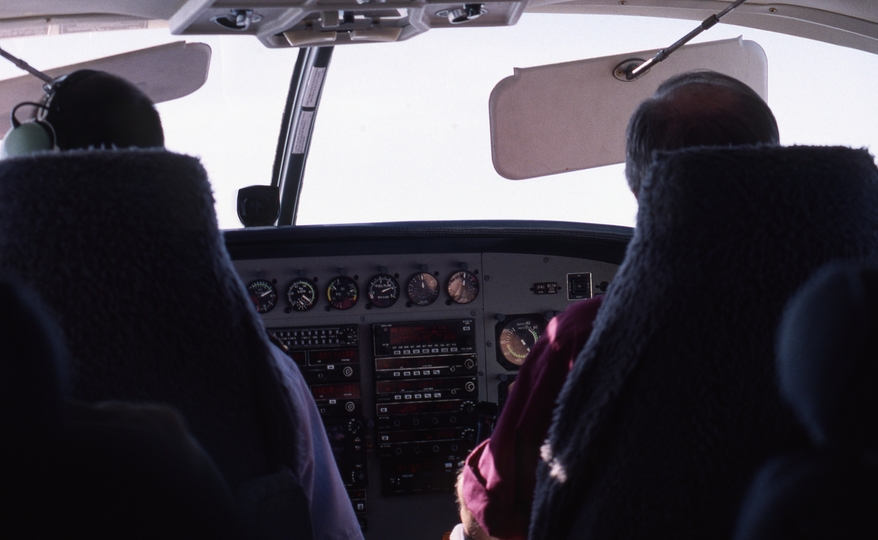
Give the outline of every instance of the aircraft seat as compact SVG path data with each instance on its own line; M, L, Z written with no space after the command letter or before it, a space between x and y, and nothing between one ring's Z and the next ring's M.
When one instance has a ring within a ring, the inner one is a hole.
M20 157L0 162L0 271L16 277L36 291L64 332L70 355L70 397L90 403L113 400L170 404L182 414L193 434L210 455L241 503L269 531L287 531L286 538L311 538L311 526L304 491L290 471L296 471L300 456L296 417L290 394L273 360L268 337L232 265L217 224L212 193L205 171L196 158L159 150L134 149L74 151Z
M807 430L811 440L799 448L773 459L763 467L745 498L735 538L742 540L773 540L793 538L829 539L834 538L866 539L878 537L878 425L878 268L835 264L822 269L788 305L779 331L777 367L781 392Z
M130 404L118 402L89 405L66 399L66 351L60 339L60 332L42 309L36 297L19 284L0 279L0 347L3 351L0 367L0 489L4 506L0 530L5 537L50 538L54 537L121 538L197 538L238 539L246 537L245 527L239 518L230 491L212 461L188 433L179 415L167 406Z
M774 338L784 305L813 272L832 259L873 260L878 256L878 171L869 152L838 147L762 147L690 149L659 155L641 189L635 234L598 314L592 336L580 354L563 389L539 467L530 537L535 540L566 538L731 538L741 500L756 471L773 455L807 438L777 389L774 362Z

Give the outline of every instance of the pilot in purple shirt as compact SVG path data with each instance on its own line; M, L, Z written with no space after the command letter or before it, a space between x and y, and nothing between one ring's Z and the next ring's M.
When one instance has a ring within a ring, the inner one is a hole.
M479 445L468 457L459 481L458 492L462 502L461 515L466 535L477 540L485 537L484 533L497 538L523 540L527 538L535 485L535 474L541 447L546 439L556 401L574 361L590 336L595 318L603 297L597 297L577 302L550 321L545 332L533 347L521 368L491 438Z

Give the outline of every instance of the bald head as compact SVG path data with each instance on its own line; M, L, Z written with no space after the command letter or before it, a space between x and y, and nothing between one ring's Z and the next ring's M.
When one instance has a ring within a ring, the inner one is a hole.
M633 194L638 195L643 177L652 161L655 152L702 146L729 146L779 143L778 129L775 118L768 106L754 90L736 79L713 71L698 71L681 74L665 81L656 91L653 97L641 103L632 116L627 130L626 177Z

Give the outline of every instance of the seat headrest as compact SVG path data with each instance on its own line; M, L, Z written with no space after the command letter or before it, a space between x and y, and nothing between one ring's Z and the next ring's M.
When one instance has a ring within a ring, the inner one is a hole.
M0 420L5 440L11 440L18 445L24 439L34 435L51 435L60 429L62 421L62 402L65 389L62 375L67 361L66 350L61 343L59 329L44 312L35 294L21 284L4 278L0 278L0 344Z
M858 450L878 451L878 333L878 267L865 267L839 263L823 267L789 303L779 330L777 366L781 391L794 408L815 443L852 445Z

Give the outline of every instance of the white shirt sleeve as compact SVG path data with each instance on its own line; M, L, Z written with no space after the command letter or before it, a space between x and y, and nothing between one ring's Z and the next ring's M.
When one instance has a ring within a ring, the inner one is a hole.
M340 475L321 419L310 390L294 361L280 349L272 345L272 354L290 392L291 399L298 415L298 426L301 456L296 473L309 501L314 540L363 540L363 535Z

